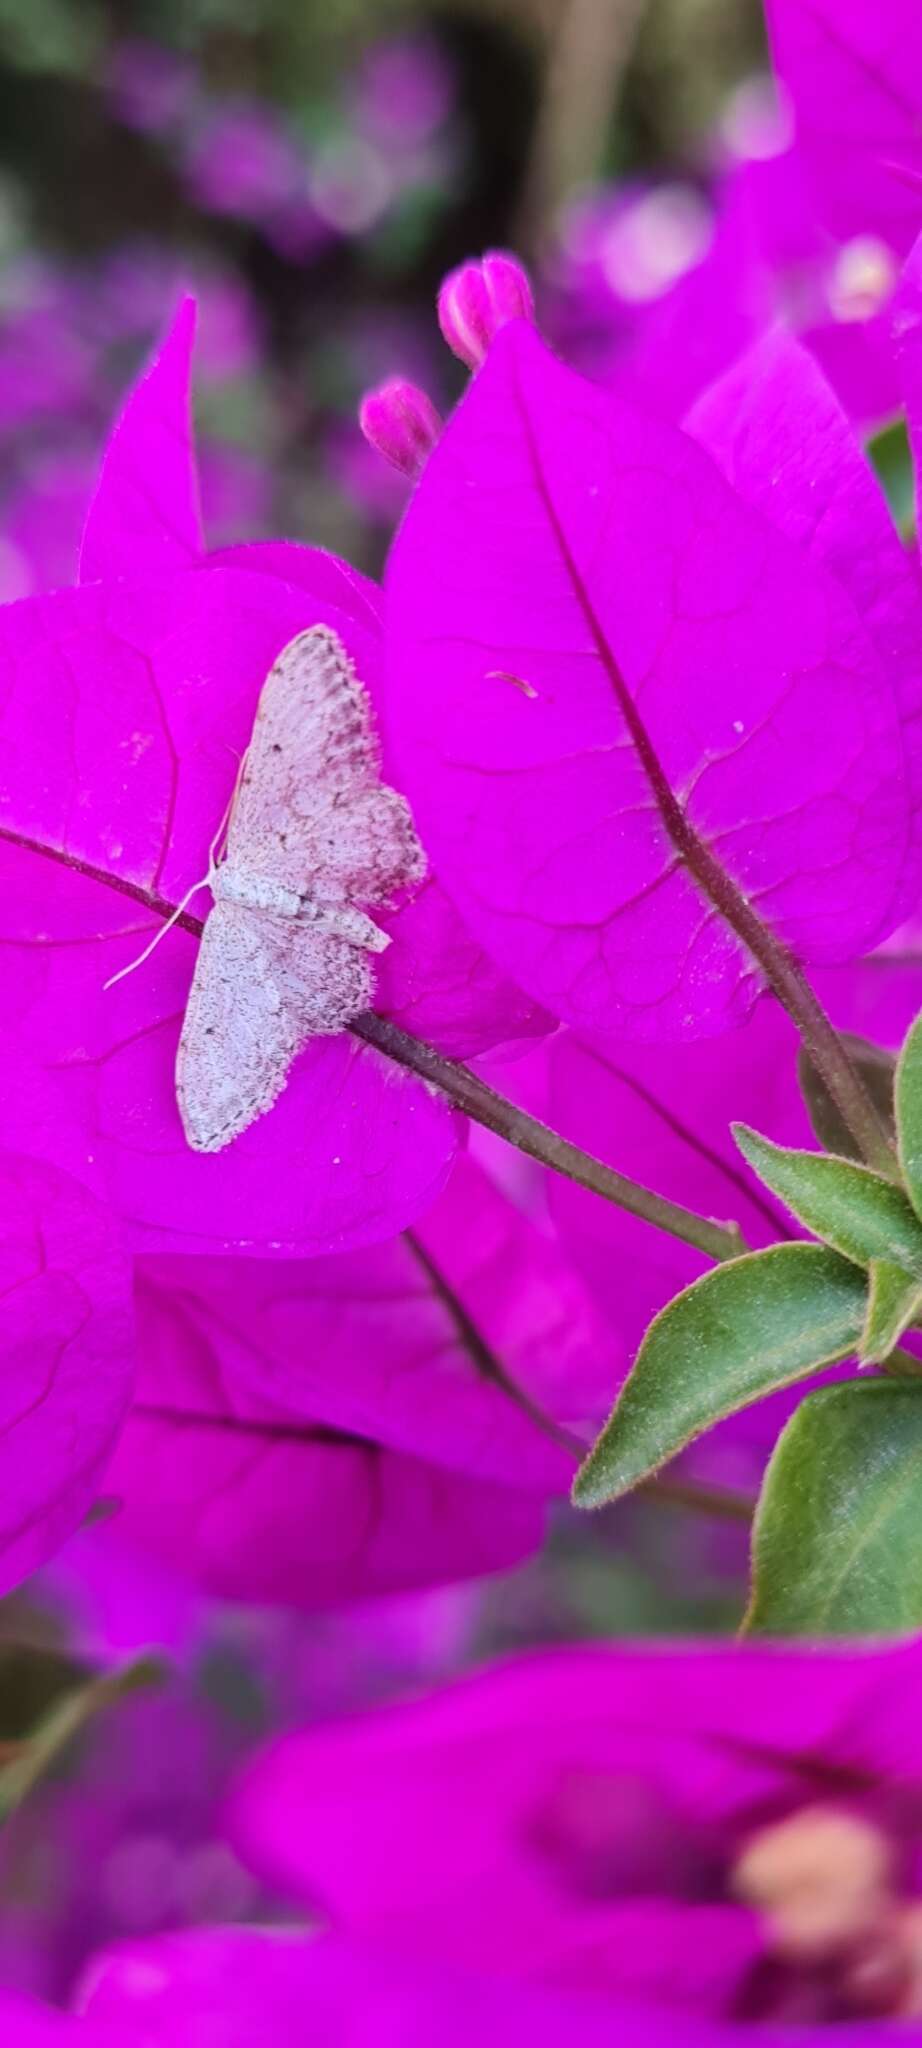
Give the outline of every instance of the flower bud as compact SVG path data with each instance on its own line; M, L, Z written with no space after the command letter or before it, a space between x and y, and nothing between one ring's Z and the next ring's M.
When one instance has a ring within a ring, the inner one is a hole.
M499 252L488 252L480 262L469 262L448 274L438 295L438 320L443 337L455 355L474 372L482 365L491 343L502 326L519 317L534 321L534 301L527 273L514 257Z
M362 433L373 448L395 467L412 478L419 476L441 433L442 423L440 415L424 390L404 378L394 377L363 396L359 408L359 422Z

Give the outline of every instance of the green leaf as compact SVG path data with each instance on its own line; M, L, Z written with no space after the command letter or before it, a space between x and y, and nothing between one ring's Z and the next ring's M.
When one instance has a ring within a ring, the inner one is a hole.
M576 1506L596 1507L627 1491L656 1470L705 1429L753 1401L854 1352L864 1323L866 1282L857 1269L824 1246L792 1242L743 1256L706 1274L664 1308L649 1327L612 1414L576 1477L572 1496Z
M816 1391L801 1404L779 1439L767 1471L753 1529L753 1591L745 1632L776 1637L898 1635L922 1629L922 1386L881 1379L853 1380Z
M778 1146L740 1123L730 1126L741 1153L762 1181L785 1203L798 1220L845 1258L867 1267L873 1259L884 1259L922 1276L922 1226L903 1190L869 1168L849 1160Z
M100 1711L134 1692L161 1683L168 1669L163 1659L145 1652L116 1670L95 1677L63 1693L50 1707L26 1739L12 1747L15 1753L0 1768L0 1822L5 1821L18 1807L76 1734Z
M915 477L905 418L900 418L884 427L867 442L867 453L885 493L894 522L905 540L912 539L915 529Z
M864 1365L880 1364L888 1358L901 1337L922 1311L922 1284L918 1276L907 1275L901 1267L884 1260L872 1260L870 1268L870 1286L865 1324L859 1347L859 1360Z
M798 1056L798 1080L814 1133L826 1151L852 1159L862 1159L860 1149L821 1077L801 1046ZM886 1132L894 1133L894 1078L896 1063L894 1055L858 1036L842 1032L841 1041L873 1102Z
M917 1214L922 1217L922 1011L910 1028L898 1058L895 1081L896 1122L899 1158L911 1203Z

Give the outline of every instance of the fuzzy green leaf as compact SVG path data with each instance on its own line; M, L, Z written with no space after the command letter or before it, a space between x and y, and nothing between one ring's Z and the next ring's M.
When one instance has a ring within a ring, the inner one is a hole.
M786 1205L800 1222L844 1257L867 1267L873 1258L886 1260L922 1275L922 1225L903 1191L869 1168L852 1161L776 1145L741 1123L731 1127L741 1153L760 1178Z
M922 1011L907 1033L897 1064L895 1083L896 1122L899 1157L906 1185L913 1208L922 1218Z
M825 1151L859 1161L862 1156L857 1143L823 1080L801 1046L798 1056L798 1080L814 1133ZM856 1035L841 1033L841 1041L871 1098L887 1134L894 1134L894 1080L896 1061L893 1054Z
M822 1245L792 1242L740 1257L708 1273L668 1304L651 1323L612 1414L575 1479L573 1503L594 1508L626 1492L665 1463L703 1430L752 1402L854 1352L865 1320L866 1281L856 1268Z
M918 1276L907 1275L901 1267L884 1260L873 1260L870 1267L870 1286L865 1324L859 1347L859 1361L865 1365L879 1364L888 1358L901 1337L922 1312L922 1284Z
M780 1437L764 1480L753 1532L753 1593L745 1632L776 1637L844 1637L917 1633L922 1627L922 1385L867 1378L822 1388L802 1403Z

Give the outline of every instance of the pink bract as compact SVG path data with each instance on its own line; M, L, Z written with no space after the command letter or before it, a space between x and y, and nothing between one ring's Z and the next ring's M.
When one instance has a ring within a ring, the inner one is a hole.
M677 807L763 918L807 961L848 959L891 930L905 863L909 819L900 730L892 690L855 610L839 586L731 491L689 437L639 414L559 365L526 323L502 331L425 469L394 547L388 575L388 713L398 767L438 873L472 930L500 967L567 1023L602 1040L687 1038L715 1033L743 1020L760 986L751 958L689 876L667 823Z
M186 1289L179 1286L173 1261L167 1287L155 1261L143 1264L138 1287L140 1372L136 1400L107 1474L105 1491L119 1511L112 1530L213 1594L230 1599L288 1604L309 1609L503 1569L538 1547L543 1530L538 1497L468 1478L326 1425L294 1418L280 1404L235 1383L226 1361L234 1356L235 1336L209 1326L223 1304L208 1301L208 1263L190 1259ZM242 1343L246 1341L245 1312L233 1305ZM204 1295L203 1312L197 1310L197 1287Z
M912 804L913 827L900 910L909 910L918 904L922 829L922 574L895 529L886 500L851 424L811 355L781 329L774 330L700 397L686 421L689 432L709 451L735 489L839 580L862 618L896 698L903 734Z
M84 531L80 560L80 580L85 582L104 577L137 575L139 571L151 575L191 566L204 551L192 431L190 376L196 317L195 301L187 297L181 304L162 350L131 393L109 443Z

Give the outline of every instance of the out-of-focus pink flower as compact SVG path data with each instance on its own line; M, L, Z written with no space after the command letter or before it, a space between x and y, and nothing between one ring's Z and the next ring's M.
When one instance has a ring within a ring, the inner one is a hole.
M364 52L351 83L349 99L356 127L383 144L398 151L415 150L445 123L454 105L453 77L446 58L433 41L422 35L390 38L374 44Z
M325 1914L338 1932L407 1960L613 2001L642 2004L652 2030L716 2022L715 2039L745 2039L752 2021L822 2024L917 2016L922 2008L919 1955L922 1872L922 1760L918 1732L922 1664L916 1648L861 1656L745 1650L640 1653L602 1648L565 1650L512 1662L414 1704L282 1740L244 1775L233 1810L234 1839L263 1876ZM858 1867L840 1862L843 1841Z
M922 108L922 42L914 0L884 0L877 8L857 0L766 0L766 14L776 66L793 108L797 141L807 165L817 203L835 232L844 238L874 232L899 254L904 254L918 231L922 170L920 115Z
M116 116L127 126L160 137L191 111L196 85L194 70L188 61L162 44L137 38L119 43L108 59L105 81L106 92Z
M298 195L305 185L306 165L297 147L287 138L273 110L257 101L241 99L216 106L200 126L186 149L186 178L195 201L212 211L261 222Z
M776 320L798 334L821 364L850 415L861 424L877 424L898 408L900 396L888 331L888 312L899 268L898 246L869 203L835 236L819 210L802 148L794 139L786 101L771 93L769 80L753 79L731 98L720 124L713 157L698 180L628 181L580 195L564 213L547 263L550 330L576 366L610 381L660 415L674 418Z

